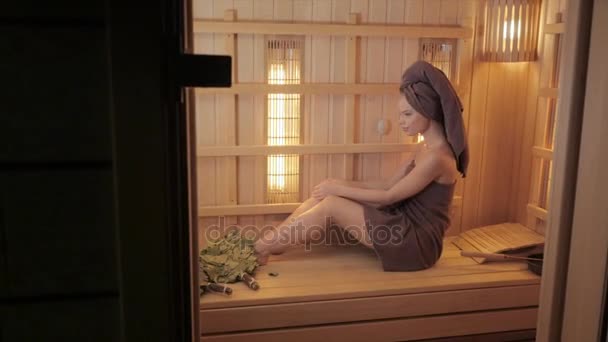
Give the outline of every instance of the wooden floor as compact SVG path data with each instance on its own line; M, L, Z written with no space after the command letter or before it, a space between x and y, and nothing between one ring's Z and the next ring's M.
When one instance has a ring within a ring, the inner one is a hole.
M387 336L386 340L394 339L433 338L534 328L541 279L527 270L524 262L495 262L480 265L470 258L460 256L460 250L447 237L442 256L436 265L430 269L416 272L384 272L374 251L361 246L314 246L308 251L301 248L291 250L280 256L271 256L269 263L257 269L255 276L262 288L254 291L239 283L229 285L233 288L232 296L210 293L201 296L201 331L205 340L230 340L244 337L261 339L288 338L290 329L298 329L311 334L310 338L329 335L332 328L339 329L344 323L352 324L348 331L353 331L352 322L360 322L357 327L382 322L389 323L395 320L406 320L421 329L435 319L442 324L444 331L435 328L432 333ZM465 330L460 319L466 322L485 322L489 320L509 320L511 325L477 323ZM277 277L269 276L271 272L279 273ZM405 321L397 326L408 326ZM366 335L362 330L357 337Z

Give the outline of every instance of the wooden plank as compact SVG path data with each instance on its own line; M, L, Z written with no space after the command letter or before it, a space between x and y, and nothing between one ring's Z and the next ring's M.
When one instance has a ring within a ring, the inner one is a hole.
M332 95L329 96L329 111L330 115L329 124L329 143L345 143L345 116L348 115L345 109L345 95ZM335 83L346 82L346 78L347 68L345 62L347 54L346 42L354 37L331 36L330 39L330 82ZM348 22L350 10L350 1L341 0L331 2L331 22L338 22L343 23ZM330 155L328 158L328 177L340 179L345 179L344 174L344 160L348 155Z
M396 143L394 144L319 144L270 146L264 145L240 146L198 146L196 154L200 157L214 157L266 155L275 154L300 154L304 155L317 154L361 153L413 152L418 147L414 144L408 144Z
M265 288L263 281L261 291L251 294L252 290L240 283L230 284L234 291L229 299L222 295L205 296L201 297L201 309L238 307L239 306L305 302L320 300L359 298L366 296L379 296L450 291L477 288L486 288L540 284L540 277L527 270L495 271L483 271L478 268L489 267L485 264L480 265L471 260L474 265L467 266L464 272L447 275L421 278L413 277L402 280L387 280L383 282L374 282L365 284L341 283L334 284L330 287L317 285ZM264 269L268 271L270 265ZM380 274L382 270L377 270Z
M525 285L520 286L465 290L415 294L411 295L397 295L377 297L373 296L346 300L314 301L304 303L293 303L239 307L228 309L211 309L201 310L201 325L203 334L232 332L246 330L256 330L309 325L364 321L371 319L383 319L459 313L475 311L537 306L540 289L540 285Z
M456 78L457 86L461 91L458 92L464 107L463 115L463 119L467 133L467 139L470 139L471 133L468 126L469 122L472 85L471 83L472 77L473 61L475 37L469 39L459 40L457 46L457 68ZM465 25L475 26L476 1L472 0L459 1L458 14L458 24ZM454 212L451 218L452 224L446 233L447 236L460 234L463 229L462 221L463 213L463 205L454 208ZM458 181L455 190L456 196L463 196L468 177Z
M255 332L203 336L201 341L241 341L245 339L249 341L283 341L293 339L309 341L332 340L365 341L382 341L411 340L487 333L499 331L521 330L534 328L537 315L537 308L527 308L514 310L494 311L453 315L446 315L427 317L384 320L357 324L342 324L274 330Z
M373 24L357 25L356 27L346 24L326 24L316 23L312 24L292 23L278 23L270 21L266 22L244 22L226 23L222 21L195 19L193 23L195 33L225 33L272 34L327 36L335 35L346 36L379 37L431 38L452 38L463 39L472 37L472 29L467 27L449 26L438 26L410 25L406 26L398 25L381 25Z
M471 66L470 94L468 106L464 111L468 112L465 124L469 149L470 159L467 175L465 179L463 191L466 197L462 205L461 228L461 232L481 225L479 221L478 211L480 207L480 188L482 180L483 150L485 147L483 141L486 118L488 114L488 100L487 95L490 76L490 63L478 62ZM476 43L472 47L472 55L480 55L482 51L482 45L480 39L476 39ZM474 12L481 13L481 2L476 1L471 6Z
M514 85L507 82L514 70L507 70L508 66L504 64L492 63L490 67L489 82L487 89L487 111L483 128L481 176L477 214L478 218L477 225L482 226L507 221L507 196L497 196L497 194L509 194L510 178L500 176L504 170L511 168L511 137L503 132L512 132L507 127L511 126L506 122L507 114L510 110L510 103L505 103L505 93L512 93Z
M329 94L325 93L320 93L310 96L310 110L308 114L310 129L310 144L329 144L330 138L330 121ZM330 81L330 36L318 36L312 35L311 44L311 83L326 83ZM303 175L309 179L309 188L328 178L329 172L328 155L312 155L308 157L310 162L308 170ZM313 22L327 22L331 20L331 2L327 1L313 1Z
M310 119L311 107L311 95L305 92L298 91L302 94L303 107L302 120L303 144L310 144L310 139L312 127ZM312 82L312 66L313 62L312 53L312 36L308 35L304 39L304 47L302 83L308 83ZM294 22L311 22L313 18L313 3L309 0L294 0ZM307 176L310 168L310 156L304 155L301 159L302 162L301 167L303 177L301 177L301 198L304 199L310 197L311 189L315 184L310 184L310 180Z
M424 0L422 24L431 25L435 25L439 24L440 20L441 8L441 0Z
M266 93L254 93L254 133L255 145L263 145L267 144L267 98ZM254 82L261 83L268 83L268 78L266 66L266 36L251 32L254 36L253 66ZM253 184L254 188L254 203L259 204L265 203L267 190L266 188L267 178L267 160L266 156L257 156L255 159L254 180ZM249 5L253 7L253 21L264 21L273 20L274 16L274 0L258 0ZM254 219L256 227L263 227L266 222L265 215L255 215Z
M528 204L527 208L529 214L534 216L539 219L546 221L548 217L548 211L545 209L533 204Z
M215 88L213 87L196 89L197 94L256 94L279 93L296 93L316 95L339 94L343 95L348 94L372 94L376 95L393 94L397 94L399 90L399 83L364 84L348 83L334 83L318 82L316 83L290 84L282 85L254 83L246 83L234 84L228 88Z
M359 97L354 94L345 96L344 113L344 144L350 144L355 142L355 124L359 99ZM348 37L346 43L346 66L345 79L346 83L357 83L357 59L359 39L358 37ZM352 155L345 155L344 158L343 175L345 180L352 180L354 173L354 160ZM357 25L359 21L359 15L355 13L351 13L349 16L348 23L352 25Z
M383 81L400 83L403 70L402 67L404 48L403 50L404 38L386 38L385 45L386 52L383 71ZM396 93L389 95L384 95L382 101L382 111L380 119L384 120L387 130L385 134L381 136L382 143L396 143L400 142L402 132L399 128L398 121L398 103L400 95ZM405 1L401 0L392 0L387 2L386 11L386 20L388 24L404 24L405 18ZM389 179L394 173L401 162L402 154L396 153L385 154L381 154L380 175L381 179Z
M405 5L404 22L406 25L422 24L423 18L423 9L424 5L423 0L408 0ZM409 66L419 59L419 38L404 38L404 45L402 71L406 70ZM402 137L405 139L412 139L408 137Z
M257 157L249 156L241 156L237 158L237 200L239 204L252 204L256 203L256 184L260 183L262 180L255 176L256 162ZM249 94L240 94L236 97L237 105L237 141L239 145L256 145L255 133L256 121L254 111L255 95ZM251 34L239 34L236 39L237 41L236 71L237 69L236 82L247 82L249 83L254 81L254 36ZM238 20L249 20L253 18L253 4L250 0L242 1L238 0L234 2L234 7ZM254 216L238 216L238 223L240 226L257 225Z
M228 206L203 206L199 207L199 216L202 217L217 216L240 215L259 215L270 214L291 213L302 204L300 203L283 203L279 204L245 204Z
M527 204L530 198L530 190L532 182L533 168L533 163L532 148L534 145L534 132L538 103L538 93L540 77L540 65L531 62L528 66L528 73L527 86L528 92L525 110L521 147L519 150L520 157L518 183L516 210L516 221L531 228L527 221Z
M242 216L243 215L281 214L291 213L303 203L284 203L280 204L246 204L221 206L199 206L199 216L204 217L236 215ZM462 205L462 197L458 196L455 196L452 201L452 207L458 207Z
M521 183L529 180L524 179L520 176L523 162L522 156L525 130L525 125L527 114L528 90L529 85L527 81L529 77L530 69L529 63L525 63L524 69L520 75L518 81L520 85L517 89L516 100L516 108L514 112L516 113L514 126L513 152L512 181L512 185L510 191L510 195L508 214L508 221L513 222L518 222L519 205L519 192L521 187ZM525 207L527 201L520 206Z
M274 1L274 8L273 6L274 13L273 18L275 22L293 22L293 0L282 0L280 1Z
M544 33L547 34L561 34L565 33L565 23L555 23L551 24L545 24L544 27Z
M221 134L216 134L216 145L227 145L232 146L236 145L236 100L234 95L218 95L216 98L216 132L221 132ZM216 182L216 203L226 205L237 205L237 175L236 158L231 156L227 157L220 157L216 159L216 175L218 175ZM222 37L216 35L216 51L223 51L235 60L236 54L236 43L234 34L227 34ZM224 20L230 22L235 20L236 14L234 10L223 10L222 6L217 6L214 2L214 15L223 15ZM231 225L237 223L237 217L226 217L226 224ZM235 63L233 63L232 80L235 80Z
M365 295L377 295L407 293L419 293L434 292L434 286L438 286L442 289L463 288L456 285L465 280L458 277L464 276L473 281L468 288L492 287L509 284L514 285L528 284L535 277L529 278L523 274L512 274L526 269L526 264L521 262L496 262L479 265L473 260L455 253L457 249L445 243L446 254L442 256L435 266L427 270L416 272L383 272L373 251L359 244L347 243L336 245L329 245L323 241L307 248L295 248L280 256L271 256L271 262L260 269L255 275L262 286L262 291L254 291L235 292L242 286L246 290L245 284L233 284L235 291L232 296L204 296L201 300L202 307L230 307L248 305L297 302L321 299L350 298L358 298ZM278 272L280 277L269 276L265 272ZM510 281L505 283L504 273L511 277ZM485 276L481 282L476 275ZM540 278L530 273L529 274L536 277L536 285Z
M460 1L448 0L441 0L440 4L439 19L439 23L442 25L459 25L458 18Z
M260 83L237 83L228 88L216 88L212 87L204 88L196 88L196 94L256 94L279 93L298 93L314 95L319 94L323 95L328 94L342 95L353 94L387 95L392 94L397 95L399 91L399 83L314 83L292 84L281 85ZM456 85L454 86L458 94L462 94L467 90ZM412 56L413 61L417 58Z
M369 94L361 98L361 115L360 138L363 143L381 143L381 137L376 128L379 120L382 116L383 106L382 96ZM365 57L362 68L365 72L364 82L369 83L380 83L384 82L384 68L386 51L385 42L385 37L368 37L366 46L362 53ZM359 156L360 162L360 179L365 181L381 179L381 155L377 154L367 154ZM373 1L369 3L368 22L385 24L386 20L386 0L381 1Z
M553 158L553 150L537 146L532 147L532 152L533 156L547 160L552 160Z

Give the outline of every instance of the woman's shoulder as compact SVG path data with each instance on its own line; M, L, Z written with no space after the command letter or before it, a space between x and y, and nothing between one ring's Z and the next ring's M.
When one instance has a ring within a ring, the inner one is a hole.
M416 163L426 163L431 165L438 170L439 176L434 180L443 183L452 183L457 177L458 172L455 158L452 151L449 147L443 147L421 151L416 157Z

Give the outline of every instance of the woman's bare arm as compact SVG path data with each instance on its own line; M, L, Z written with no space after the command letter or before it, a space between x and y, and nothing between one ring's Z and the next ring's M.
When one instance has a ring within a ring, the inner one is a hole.
M342 185L358 188L367 189L387 190L391 188L405 176L405 173L413 158L406 162L401 164L398 168L389 179L385 180L375 180L362 182L358 181L354 181L338 180L337 182Z
M393 203L412 196L419 192L440 175L445 166L444 160L439 156L429 155L418 162L416 167L406 176L401 179L388 190L380 189L365 189L346 186L338 184L327 184L318 186L315 191L318 197L323 197L329 194L340 196L363 202L375 203L383 205Z

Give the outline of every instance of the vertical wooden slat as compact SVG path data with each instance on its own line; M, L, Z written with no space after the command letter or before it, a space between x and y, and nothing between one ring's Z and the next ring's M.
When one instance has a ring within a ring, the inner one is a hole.
M514 3L515 8L514 10L515 28L515 32L513 41L512 46L512 60L519 60L520 56L519 40L522 30L522 11L522 0L515 0Z
M357 108L358 95L350 94L345 96L344 121L344 143L354 143L355 131L355 112ZM346 70L345 79L346 83L357 83L357 48L359 37L348 37L346 40L346 58L345 62ZM344 160L344 164L343 175L345 180L352 180L354 171L353 154L346 154ZM348 24L357 25L359 21L359 13L352 13L349 15Z
M215 122L216 118L215 114L216 106L215 95L195 95L196 125L196 130L197 146L215 145ZM216 205L216 162L215 158L198 158L197 163L198 203L203 206L210 205ZM214 34L210 33L196 33L194 37L195 42L194 47L196 54L215 54L214 38ZM206 217L199 220L198 244L199 250L207 246L207 236L210 226L218 225L218 221L217 217ZM203 2L198 2L194 1L193 6L196 18L212 19L214 15L213 10L213 2L209 1Z
M487 61L496 61L497 41L497 24L496 24L498 16L498 0L492 0L492 5L489 11L490 13L490 19L487 23L488 28L486 28L489 40L489 48L488 52Z
M239 94L237 97L237 141L238 145L255 145L255 130L253 130L255 120L254 115L254 99L255 95L247 94ZM237 181L238 187L237 191L239 204L255 204L255 185L261 181L251 175L255 175L256 157L248 156L240 156L237 161L237 169L238 177ZM236 60L238 73L237 78L237 82L244 82L251 83L254 79L254 34L240 34L236 37L238 54ZM237 1L234 2L234 7L238 20L251 20L253 17L253 3L250 1ZM238 224L242 227L251 226L255 226L255 216L243 215L238 217Z
M383 82L396 83L400 83L402 71L401 67L403 58L403 39L399 38L386 38L386 53L383 72ZM382 114L382 118L389 129L382 137L382 143L399 143L398 116L398 107L399 93L396 86L389 95L383 95ZM405 5L405 0L388 0L386 10L386 23L392 25L401 25L404 23ZM401 155L397 153L382 153L380 176L383 180L390 178L397 168L399 164Z
M307 35L304 39L302 68L301 75L303 83L310 83L312 79L311 74L312 66L312 37ZM311 109L311 95L303 95L301 99L303 110L301 114L302 121L303 143L308 144L311 142L311 130L312 130L310 117ZM312 1L308 0L294 0L293 9L293 18L294 22L308 22L312 21L313 13ZM314 186L309 179L310 169L310 155L304 155L301 159L302 163L301 168L303 174L301 187L301 193L302 199L310 197L311 189Z
M310 122L311 143L324 144L329 142L329 95L312 95L309 114ZM311 40L311 83L319 82L320 83L329 82L330 66L330 37L313 36ZM309 186L312 187L328 177L328 155L309 155L310 167L308 175L306 175L309 179ZM331 2L315 0L312 4L312 22L327 22L331 20Z
M540 28L539 20L541 12L540 4L540 0L534 0L534 6L535 10L533 19L533 23L532 28L533 26L532 35L533 39L531 48L532 54L531 58L535 58L537 51L538 40Z
M342 83L346 82L346 77L347 69L345 61L347 60L347 44L349 37L341 36L332 36L330 39L330 83ZM329 143L334 144L342 144L345 140L345 116L347 116L345 106L346 100L346 95L333 94L329 96L330 114L330 135ZM332 1L331 16L331 22L343 24L348 23L350 10L350 0L338 0ZM350 155L346 154L334 154L329 156L329 177L339 179L345 178L344 169L345 159Z
M216 95L216 132L222 132L216 135L216 145L236 145L236 104L235 95ZM217 204L233 205L237 204L237 174L236 157L218 157L216 165L216 173L218 176L216 183L216 189ZM221 35L216 35L216 45L219 50L230 56L235 60L236 54L236 43L234 34L224 34L222 39ZM235 10L226 10L223 14L224 21L234 21L236 17ZM237 224L237 217L227 217L224 222L228 226ZM232 82L235 82L236 63L232 63ZM223 43L223 49L219 48L220 42ZM213 7L216 13L220 8Z
M465 124L467 128L470 159L463 195L467 199L462 201L462 212L461 227L462 231L477 227L479 226L480 190L483 173L482 168L484 163L483 156L485 146L484 139L487 113L489 113L489 103L487 92L491 81L490 74L490 65L492 64L487 62L493 57L488 51L492 51L492 48L487 48L483 61L474 64L471 76L471 93L468 118ZM498 0L489 0L487 4L491 5L484 9L487 13L485 20L484 34L487 44L495 40L490 39L495 33L495 27L488 24L493 22L492 18L495 14L495 7L493 3ZM483 44L474 44L474 55L480 54L482 51Z
M512 61L512 45L513 39L515 35L514 28L514 15L513 0L507 0L506 3L507 8L506 17L506 37L504 45L505 45L504 50L504 56L503 61Z
M441 0L424 0L423 5L423 14L422 23L426 25L436 25L440 22L441 4Z
M439 23L442 25L457 25L458 23L459 6L461 3L461 1L456 0L441 0L440 4Z
M548 175L547 170L548 164L543 160L535 158L532 162L532 168L529 203L535 205L544 206L546 197L546 185L544 180ZM543 51L541 56L539 87L546 87L550 86L553 60L550 52L554 43L554 37L543 37L539 37L541 42L540 47ZM540 7L538 1L530 0L529 17L529 45L528 49L529 57L533 57L534 52L537 42L534 37L539 25L538 20L543 24L547 22L547 15L549 15L549 4L545 2L545 8L542 19L539 18L540 14ZM533 138L534 146L544 146L544 139L547 121L551 105L546 99L539 99L536 114L536 126ZM539 222L539 219L528 213L527 223L529 228L533 229L542 234L546 234L544 230L546 226L545 222Z
M474 50L476 36L471 38L459 41L457 54L458 58L457 63L457 77L459 88L463 91L460 95L464 107L463 116L467 138L470 144L472 135L470 122L471 110L472 73ZM458 24L467 27L475 27L475 21L478 12L477 0L463 0L459 2L458 13ZM445 235L457 235L463 231L463 205L453 208L452 224ZM463 198L462 203L468 201L469 197L464 195L465 185L470 178L468 178L458 180L454 194ZM471 199L477 196L471 195Z
M289 22L293 21L293 0L282 0L278 1L274 1L273 12L274 13L273 17L275 21L284 22Z
M383 96L379 95L367 95L361 103L364 110L362 114L362 142L369 143L377 143L381 142L381 137L376 129L378 121L382 118L383 104ZM367 56L365 61L366 65L365 82L376 83L382 83L386 51L386 45L385 38L381 37L369 37L367 40L367 48L363 54ZM361 180L377 180L381 178L381 168L382 156L378 153L361 155L362 167ZM368 21L371 23L379 23L384 24L386 21L386 0L373 1L369 3L369 8Z
M357 57L357 81L360 83L365 83L367 76L366 67L367 69L367 55L368 37L361 37L358 41L358 49L359 53ZM364 127L363 120L365 113L365 103L367 96L361 95L356 103L357 109L355 113L355 134L354 138L356 143L359 143L363 141L363 135ZM359 13L359 23L364 24L368 22L369 4L369 0L351 0L351 4L350 13ZM353 179L362 180L363 169L362 154L355 154L353 158L354 169L353 174Z
M253 131L255 144L262 145L267 144L266 132L267 110L267 95L255 95L253 106L254 127ZM253 58L253 82L267 83L266 56L266 39L264 35L254 35ZM266 195L266 174L267 160L265 156L255 157L254 184L254 199L255 203L260 204L265 203ZM258 0L251 4L253 8L253 20L272 20L274 15L274 4L273 0ZM263 215L255 215L255 225L259 228L264 226L267 218Z
M498 27L497 52L497 60L500 61L504 60L504 47L506 31L505 29L506 23L505 21L507 8L503 5L506 0L499 0L500 4L498 7L498 16L497 23Z
M532 13L532 9L530 1L526 1L524 7L523 5L525 15L522 16L524 21L524 25L522 25L522 30L525 30L525 32L530 32ZM530 58L530 35L526 34L523 38L521 45L522 45L522 49L524 53L524 59Z

